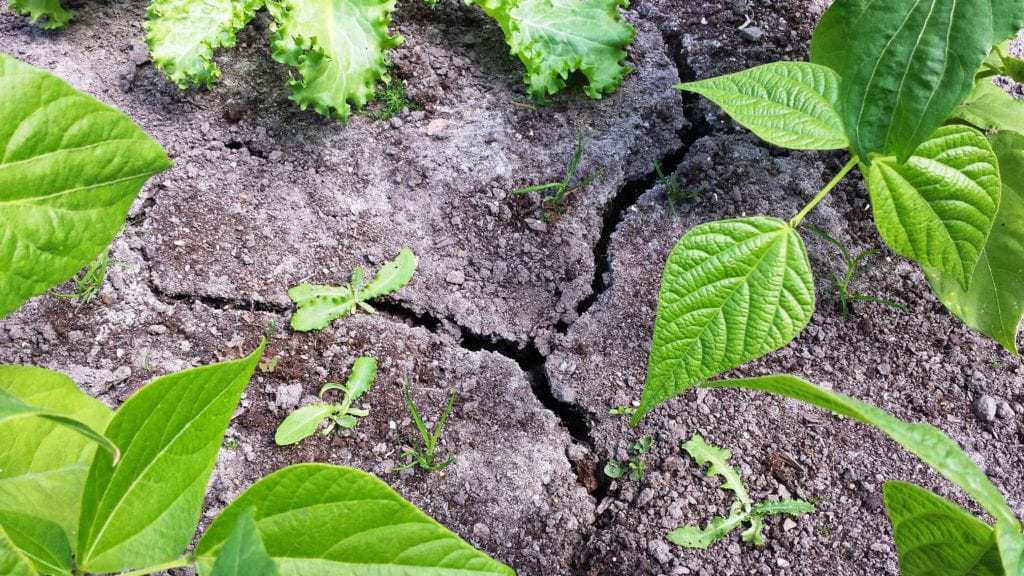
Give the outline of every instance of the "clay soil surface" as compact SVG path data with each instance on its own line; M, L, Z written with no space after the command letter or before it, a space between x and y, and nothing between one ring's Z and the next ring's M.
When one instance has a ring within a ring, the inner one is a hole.
M176 165L146 185L111 253L116 262L99 299L83 306L40 296L0 323L0 362L37 364L66 373L92 394L114 407L151 378L190 366L241 356L270 328L273 370L258 371L231 426L209 492L204 523L256 479L285 465L309 460L353 466L375 473L429 514L524 575L895 575L898 569L879 490L887 478L914 481L981 513L957 489L872 429L767 395L728 391L690 392L660 408L635 430L608 410L640 397L663 264L676 239L698 222L740 215L791 216L840 168L842 154L786 151L761 143L702 100L681 95L672 85L782 59L802 59L822 1L638 0L625 14L638 30L629 58L634 71L618 92L597 103L570 89L542 108L531 105L498 28L477 9L446 0L433 9L400 1L394 25L407 41L394 52L395 70L418 107L385 121L358 115L345 126L299 110L287 99L288 70L270 59L265 15L240 35L238 47L217 54L224 78L211 90L181 92L153 68L141 38L145 2L82 0L77 19L63 32L36 31L0 1L0 50L47 70L129 114L168 150ZM810 326L790 346L737 372L746 375L785 371L878 405L904 419L933 423L961 443L1021 513L1024 504L1024 366L949 315L929 292L919 269L887 252L871 259L857 289L901 302L906 312L868 304L843 318L828 279L840 266L834 248L808 235L819 305ZM799 497L816 501L819 511L793 522L769 520L764 549L741 543L737 532L707 551L684 551L663 539L668 530L727 512L730 501L678 447L695 432L729 450L755 498ZM287 288L305 279L340 284L357 264L376 266L408 246L420 256L420 268L410 286L380 304L378 314L349 317L316 334L292 333ZM279 449L272 433L287 411L311 400L324 382L342 380L356 355L380 359L379 383L368 397L371 415L352 431ZM436 418L449 389L458 390L458 401L443 447L457 462L441 474L392 473L413 430L400 393L405 380L430 418ZM851 177L807 219L856 250L880 246L862 184ZM589 141L580 171L599 176L552 215L537 196L513 196L517 187L558 179L579 137ZM646 476L639 482L609 480L601 469L643 434L654 439ZM672 203L652 171L656 161L676 176L693 198ZM764 35L753 40L738 31L748 16ZM983 395L999 408L993 418L973 407Z

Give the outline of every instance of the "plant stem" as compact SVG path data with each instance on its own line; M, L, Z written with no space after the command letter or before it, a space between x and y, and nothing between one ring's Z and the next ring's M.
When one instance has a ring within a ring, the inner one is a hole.
M818 194L790 220L789 224L791 228L796 228L807 214L817 206L843 179L857 164L859 160L857 156L853 156L846 164Z
M118 576L145 576L169 569L184 567L188 566L192 564L192 558L189 556L183 556L183 557L162 564L140 569L120 573Z

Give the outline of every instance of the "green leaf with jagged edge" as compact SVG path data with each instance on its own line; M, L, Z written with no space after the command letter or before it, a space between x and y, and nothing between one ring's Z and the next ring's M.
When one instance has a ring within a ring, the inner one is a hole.
M752 506L749 519L750 527L742 535L742 540L757 546L764 546L765 542L763 533L764 525L764 518L768 516L784 514L796 517L815 512L815 506L809 502L801 500L787 500L780 500L762 501Z
M39 576L39 572L35 568L31 560L14 544L5 531L0 525L0 574L7 576Z
M775 218L750 217L706 223L695 227L683 236L669 256L663 276L646 381L639 408L631 421L636 424L656 406L704 380L785 346L807 325L814 310L815 296L811 270L803 240L787 223Z
M954 0L836 0L822 17L812 37L812 62L830 67L842 77L839 108L854 153L867 164L873 163L875 154L894 155L903 161L945 121L949 114L970 93L976 72L993 45L992 5L988 2L965 2Z
M80 434L55 422L39 418L25 418L0 423L0 437L8 441L0 442L0 510L31 515L56 523L66 532L72 545L76 542L80 506L85 480L97 445ZM97 430L104 430L114 413L106 406L79 390L67 376L41 368L26 366L0 365L0 390L13 395L24 402L72 417Z
M220 70L213 61L214 51L218 48L235 46L237 32L243 28L263 5L264 0L153 0L147 10L145 23L146 39L154 65L162 71L182 89L195 85L209 87L220 75Z
M63 7L60 0L10 0L10 6L16 13L28 17L32 25L49 30L62 28L67 25L74 16L74 12Z
M0 318L13 311L27 300L71 278L108 246L125 222L126 215L143 184L153 175L171 166L165 151L124 114L75 89L57 77L0 52Z
M35 568L42 574L72 576L72 551L66 533L58 524L32 515L0 511L0 532L5 534L10 544L18 549L21 554L28 558Z
M958 506L917 485L896 481L886 481L883 486L884 502L892 527L893 538L896 544L901 576L1001 576L1005 574L1002 566L994 532L992 528L969 514Z
M311 106L322 115L346 121L353 105L358 111L374 96L376 81L386 78L388 62L388 50L402 43L401 36L388 33L396 0L268 0L268 8L274 19L271 47L273 57L278 61L296 68L299 76L289 81L293 99L303 110Z
M410 249L403 248L395 259L384 264L367 287L360 289L358 281L342 287L326 285L315 285L304 282L290 289L288 293L291 300L297 305L297 309L291 320L292 330L301 331L320 330L326 328L336 319L356 312L358 308L367 308L366 301L394 293L409 283L417 267L418 259Z
M680 446L702 467L709 466L705 474L710 477L719 476L723 479L721 488L733 492L737 501L744 512L749 512L753 504L743 484L739 473L727 462L731 456L730 450L707 444L700 434L694 434L692 438Z
M999 162L1003 185L1000 203L993 226L967 289L963 289L955 278L930 269L925 270L932 289L947 308L969 326L994 339L1012 354L1018 355L1017 338L1024 312L1024 217L1024 135L1011 132L1002 132L992 136L991 141Z
M193 538L200 516L204 496L226 429L266 345L265 341L248 357L186 370L158 378L141 388L119 408L107 428L106 435L121 447L124 456L115 468L107 453L98 453L93 461L86 482L79 527L77 563L82 570L97 573L116 572L156 565L176 559Z
M30 417L48 420L66 428L74 431L106 450L114 457L115 463L118 458L119 452L118 448L100 432L94 429L87 423L65 414L36 406L23 403L18 397L0 388L0 424L13 420Z
M894 157L880 158L865 170L875 223L885 242L898 254L920 263L924 268L944 273L964 286L968 286L989 237L1000 202L1001 190L998 159L984 135L967 125L943 126L916 149L906 163L899 163Z
M965 122L983 131L994 131L1009 130L1024 134L1024 100L1018 100L996 85L989 78L981 78L976 84L968 98L952 112L950 119Z
M705 550L713 544L726 536L733 530L741 525L750 515L740 512L733 512L727 517L714 517L705 528L688 525L682 526L668 533L666 537L671 543L687 548Z
M738 72L704 80L679 84L677 88L703 95L718 105L736 121L769 143L786 148L822 150L847 148L849 144L838 109L840 78L831 68L805 62L774 62Z
M217 555L212 568L211 576L278 576L279 572L274 561L268 554L258 531L252 509L248 509L240 514L234 528Z
M371 576L409 574L440 576L475 576L492 575L515 576L513 570L474 548L418 509L373 475L355 469L322 464L299 464L277 471L258 481L221 512L205 532L195 550L198 572L203 576L209 575L212 563L244 513L251 509L268 554L276 563L281 576Z
M540 102L564 88L570 75L575 72L581 73L587 80L584 91L589 97L597 99L617 89L631 68L623 62L627 56L626 49L633 40L636 31L620 14L619 9L629 6L627 0L470 0L470 4L477 4L500 25L513 55L521 60L525 68L525 78L531 97Z

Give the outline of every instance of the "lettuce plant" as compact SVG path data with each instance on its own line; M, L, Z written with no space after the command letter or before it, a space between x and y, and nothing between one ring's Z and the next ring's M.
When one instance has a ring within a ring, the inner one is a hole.
M271 52L274 59L295 69L296 73L289 82L293 99L303 109L311 107L323 116L347 119L353 107L358 111L373 97L377 81L387 81L388 51L402 43L402 37L388 32L396 0L153 0L146 14L146 37L155 65L182 88L211 85L221 74L213 59L216 49L235 46L237 33L247 25L259 10L266 7L272 18ZM630 69L624 62L636 30L622 18L618 8L627 6L626 0L466 0L478 5L499 24L512 53L523 62L529 94L540 102L565 87L571 74L579 72L585 79L584 93L595 99L616 90ZM45 29L64 27L74 15L57 0L12 0L12 8Z
M290 289L288 295L297 304L297 309L291 320L292 330L303 331L321 330L327 327L335 320L344 316L354 314L360 309L371 314L375 313L375 309L366 302L396 292L408 284L416 270L418 262L416 255L409 249L403 248L394 260L387 262L382 266L369 284L365 284L366 271L359 265L353 270L350 283L342 287L323 285L315 285L304 282Z
M1016 355L1016 337L1024 309L1024 225L1024 135L1020 134L1020 104L1006 94L996 95L982 65L992 48L1022 27L1024 9L1016 2L984 2L968 10L954 0L871 2L867 0L837 0L825 13L812 38L812 62L776 62L733 74L680 85L681 89L704 95L721 106L734 119L774 145L800 149L849 148L853 156L816 196L789 220L758 215L697 225L685 234L669 256L663 278L646 384L634 423L660 403L698 383L786 345L808 324L815 307L814 285L806 250L798 229L804 218L855 168L865 177L878 232L893 251L920 264L939 298L954 314Z
M95 573L151 574L191 565L201 576L335 574L426 573L455 576L514 574L508 567L487 557L414 507L374 476L353 469L319 464L302 464L284 468L256 482L215 518L192 552L185 552L196 531L205 493L226 429L263 351L263 345L247 357L160 377L140 389L115 412L78 390L68 377L44 369L18 366L0 366L0 437L18 439L0 446L0 573L13 576L76 575Z
M279 426L275 434L275 444L284 446L296 443L314 434L323 422L328 423L323 432L324 436L330 434L335 428L352 429L359 423L359 419L369 415L366 410L353 407L353 403L365 394L374 384L378 367L376 359L369 357L359 357L354 362L351 373L345 385L330 383L323 386L319 394L322 400L326 392L334 390L343 392L342 402L338 404L319 402L301 408L289 414Z
M171 166L164 150L122 113L75 89L57 77L0 52L0 158L0 318L19 308L27 299L43 293L69 279L104 252L123 225L129 209L143 184L152 176ZM49 3L29 2L17 6L41 6Z

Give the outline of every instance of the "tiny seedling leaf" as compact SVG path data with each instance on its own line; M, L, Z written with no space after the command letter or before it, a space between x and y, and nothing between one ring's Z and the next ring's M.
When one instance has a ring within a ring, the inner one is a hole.
M957 0L838 0L827 10L814 31L811 48L812 62L830 67L841 77L839 108L853 153L866 163L873 163L874 154L893 155L903 161L938 128L971 91L975 72L986 58L993 43L992 5L987 1L964 2Z
M275 434L275 443L280 446L295 444L316 433L317 429L323 421L331 416L337 410L333 404L317 403L300 408L290 413L278 427Z
M370 300L396 292L408 284L411 280L417 268L418 260L415 254L409 248L403 248L394 260L386 263L382 266L373 279L362 291L362 300Z
M737 122L770 143L787 148L822 150L847 148L848 142L842 121L837 110L840 80L836 72L825 66L803 62L776 62L759 66L735 73L689 83L679 84L677 88L702 95L716 103Z
M706 473L709 476L720 476L723 481L722 488L733 492L743 512L749 512L753 503L744 486L739 473L727 462L731 456L731 452L727 449L717 447L706 443L701 435L695 434L691 439L682 444L682 448L701 466L709 466Z
M0 423L0 438L16 439L12 442L0 442L0 510L31 515L57 524L67 533L72 545L76 542L81 496L90 464L96 451L96 444L81 434L54 421L40 418L21 418ZM26 403L75 418L95 430L105 430L113 412L106 406L79 390L67 376L39 367L0 365L0 390L16 397Z
M123 225L129 209L143 184L152 176L171 166L165 151L124 114L75 89L57 77L0 52L0 248L0 318L15 310L26 300L68 280L103 252Z
M9 543L23 554L41 574L70 576L72 567L72 552L66 533L58 524L41 518L25 514L0 511L0 533L5 533Z
M683 526L668 533L666 537L671 542L680 546L693 549L706 549L738 527L748 518L748 514L741 512L733 512L727 517L714 517L704 529L693 526Z
M865 171L876 225L882 237L894 252L920 263L924 268L943 273L967 287L990 234L1000 201L1001 191L998 159L983 134L968 126L947 126L941 128L917 149L906 163L899 163L892 157L878 159Z
M685 234L670 254L663 277L646 382L640 405L632 420L634 425L656 406L700 382L786 345L807 325L814 310L815 300L812 274L803 240L787 223L774 218L751 217L706 223L695 227Z
M887 481L883 486L884 502L892 527L893 538L897 548L901 576L1004 576L994 530L956 505L925 489L905 482Z
M378 362L372 357L364 357L356 358L345 386L345 402L346 406L352 404L365 394L371 387L374 383L378 368Z
M120 407L105 432L122 450L122 459L115 468L107 453L97 453L90 469L83 498L77 545L79 567L90 572L113 572L155 565L176 559L191 541L199 520L203 499L227 426L265 347L265 342L250 355L241 359L187 370L159 378L140 389Z
M389 574L429 574L436 576L515 575L511 569L478 551L415 507L374 476L358 470L321 464L300 464L283 469L256 482L218 516L200 540L195 553L200 576L207 576L213 559L233 532L243 513L251 509L268 554L274 559L282 576L325 576L335 574L362 576Z
M240 514L232 531L218 553L209 576L278 576L277 566L272 558L268 555L255 522L253 511L249 509L244 511Z
M1001 132L991 137L992 144L999 161L1003 187L998 211L991 231L969 284L969 289L964 290L955 277L932 270L925 269L932 288L946 307L969 326L994 339L1012 354L1018 354L1017 337L1024 312L1024 212L1024 136L1011 132Z
M781 514L785 514L793 516L798 516L811 513L815 511L814 505L808 502L800 500L769 500L758 502L751 507L751 516L767 516Z

